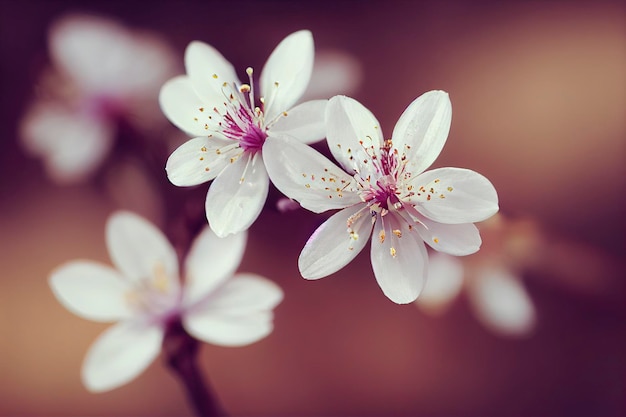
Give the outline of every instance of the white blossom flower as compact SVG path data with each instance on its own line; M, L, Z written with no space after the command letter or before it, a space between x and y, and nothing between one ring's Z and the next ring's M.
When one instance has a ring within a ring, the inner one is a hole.
M521 276L524 269L534 264L540 245L540 235L531 222L523 220L510 221L497 214L479 226L483 236L483 247L479 253L470 256L459 258L440 253L431 254L429 264L429 280L416 303L423 311L433 314L439 314L446 310L464 288L470 305L479 321L489 329L502 336L516 337L525 336L532 331L536 323L536 313L534 305L524 285Z
M90 391L106 391L127 383L138 375L153 361L160 351L166 327L173 321L179 320L191 335L206 342L226 346L240 346L255 342L268 335L272 331L273 309L283 298L280 288L267 279L251 274L233 274L240 262L245 248L246 233L236 234L223 239L218 238L208 227L197 237L185 261L185 280L180 283L178 258L172 246L159 230L142 218L129 212L117 212L110 217L106 227L106 241L111 258L117 269L91 261L71 261L51 273L50 282L54 295L71 312L90 320L117 323L104 332L91 346L82 367L82 380Z
M408 303L414 301L422 289L427 273L427 254L424 242L437 250L456 255L467 255L478 250L481 242L479 233L473 222L482 221L498 211L497 192L485 177L469 169L441 168L423 172L439 154L447 138L451 121L451 106L447 93L432 90L413 101L401 116L389 140L384 140L378 121L366 108L353 99L343 96L333 97L328 104L326 114L328 145L343 170L312 148L297 142L279 138L265 145L265 151L277 156L266 162L268 171L278 189L310 211L321 212L331 209L341 209L317 229L306 244L299 258L299 269L304 278L316 279L330 275L348 264L364 247L372 233L371 260L375 276L384 293L395 303Z
M142 129L156 128L155 124L166 122L158 110L157 99L159 88L175 71L175 62L173 52L162 40L154 35L128 29L113 21L89 16L71 15L60 19L51 28L49 34L49 47L53 68L44 73L40 82L39 96L27 111L21 123L21 137L26 150L33 155L43 159L49 176L58 183L75 183L86 179L101 163L110 151L116 133L118 120L122 117L131 124Z
M214 48L202 42L194 41L188 47L185 54L186 75L177 77L167 82L161 90L160 101L163 112L179 128L196 137L182 145L169 156L166 167L169 180L177 186L190 186L213 180L206 199L206 216L211 227L219 237L247 229L260 214L268 194L269 180L265 165L274 156L264 150L276 135L286 134L305 143L315 142L325 137L324 112L327 100L309 101L292 107L304 93L310 78L313 66L314 48L311 32L303 30L287 36L270 55L260 77L260 107L255 100L255 88L252 68L248 68L249 84L241 84L232 65Z

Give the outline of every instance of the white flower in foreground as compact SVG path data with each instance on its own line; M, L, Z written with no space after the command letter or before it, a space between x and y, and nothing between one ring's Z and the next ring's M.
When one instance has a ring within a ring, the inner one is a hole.
M185 54L186 76L179 76L167 82L161 90L160 103L164 114L179 128L196 137L181 145L168 159L166 167L169 180L177 186L190 186L213 180L206 199L206 216L211 227L217 235L224 236L247 229L260 214L268 194L269 180L265 164L275 156L265 151L265 147L278 135L286 134L305 143L315 142L325 137L324 112L327 100L308 101L291 108L304 93L310 78L313 66L314 46L310 31L300 31L287 36L273 51L263 69L260 79L260 107L256 102L252 68L247 68L250 84L241 84L232 65L216 50L205 43L194 41L188 47Z
M71 15L58 20L51 28L49 35L49 47L53 68L43 75L40 81L40 96L27 111L21 123L21 136L26 150L33 155L43 159L49 176L58 183L70 183L85 180L99 166L110 150L116 133L118 119L123 118L133 125L142 129L155 128L155 124L166 122L156 107L160 85L174 73L175 66L174 55L164 42L153 35L127 29L113 21L89 16Z
M300 272L306 279L316 279L330 275L348 264L364 247L372 233L371 260L375 276L384 293L395 303L408 303L414 301L422 289L427 273L427 254L424 242L437 250L456 255L465 255L478 251L481 242L478 230L472 223L484 220L498 211L497 192L486 178L471 170L456 168L442 168L424 172L439 154L447 138L451 121L451 106L447 93L432 90L413 101L400 117L390 140L384 140L378 121L363 105L348 97L336 96L329 101L326 113L328 143L332 153L342 166L342 170L312 148L297 142L279 138L265 145L266 151L277 156L267 161L268 171L278 189L308 210L322 212L331 209L341 209L317 229L304 247L299 259Z
M166 328L173 321L180 320L188 333L205 342L226 346L240 346L255 342L268 335L272 331L273 309L282 299L282 291L270 280L251 274L233 274L240 262L245 248L246 233L239 234L220 239L207 228L196 238L184 264L186 275L182 285L179 279L179 264L174 249L159 230L142 218L129 212L119 212L111 216L106 227L106 239L109 252L116 269L92 261L73 261L59 267L50 277L50 284L57 299L70 311L89 320L117 323L103 333L90 348L83 364L82 377L85 386L92 391L106 391L127 383L141 373L159 354Z
M524 336L532 331L536 322L536 313L534 305L523 284L521 277L522 271L535 262L540 246L538 232L529 221L509 221L498 215L479 225L483 238L483 247L479 253L462 258L458 258L439 253L431 254L429 265L429 280L421 295L415 302L424 311L435 314L445 311L464 287L470 305L479 321L492 331L504 336Z

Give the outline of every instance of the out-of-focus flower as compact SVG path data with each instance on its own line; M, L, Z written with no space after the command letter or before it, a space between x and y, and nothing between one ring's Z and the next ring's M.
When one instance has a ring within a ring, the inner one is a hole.
M351 95L359 88L363 78L363 70L360 62L353 56L345 52L337 50L318 50L315 55L315 60L310 82L302 98L304 100L328 98L338 94Z
M186 75L177 77L167 82L161 90L160 101L164 114L179 128L196 137L181 145L168 159L166 168L169 180L177 186L190 186L213 180L206 199L206 215L209 223L217 235L224 236L247 229L260 214L268 194L269 180L265 164L275 157L264 149L277 135L284 134L306 143L318 141L325 137L324 111L328 100L309 101L292 107L304 93L313 69L314 47L311 32L303 30L287 36L270 55L260 76L260 108L256 102L252 68L247 68L250 84L241 84L232 65L216 50L207 44L196 41L189 45L185 54Z
M479 253L465 257L458 258L439 253L431 254L429 266L429 281L416 303L424 311L435 314L445 311L464 287L471 307L480 321L489 329L504 336L522 336L527 334L533 329L536 322L536 312L533 303L522 282L521 275L523 270L536 264L542 244L539 232L530 221L522 220L511 221L498 214L479 226L483 239L483 247Z
M27 111L21 123L21 136L26 150L33 155L43 159L49 176L58 183L74 183L84 180L97 169L110 150L116 133L118 119L123 118L139 129L152 130L166 122L158 108L158 91L163 82L175 73L175 63L174 54L164 42L154 35L137 31L132 31L113 21L89 16L71 15L61 19L52 26L49 33L49 47L53 68L44 73L40 82L40 95Z
M306 279L317 279L332 274L346 265L363 249L373 231L371 259L375 276L384 293L395 303L408 303L414 301L422 289L427 273L428 258L424 242L437 250L456 255L465 255L478 251L481 241L478 230L472 223L486 219L498 211L497 195L493 186L485 177L471 170L456 168L442 168L423 172L438 156L447 138L451 120L451 107L447 92L431 91L414 100L403 113L394 129L391 140L384 140L379 124L371 112L355 100L342 96L333 97L328 103L326 117L329 149L342 166L343 170L313 149L301 143L278 138L266 145L266 151L277 156L266 162L269 173L278 189L308 210L322 212L331 209L341 209L317 229L304 247L299 259L300 272Z
M255 342L268 335L272 331L273 309L282 299L282 291L272 282L262 277L250 274L233 275L240 262L245 248L246 234L242 233L219 239L207 227L196 239L185 261L185 279L182 285L179 279L179 263L174 249L161 232L141 217L129 212L116 212L106 224L107 247L116 269L92 261L73 261L61 266L51 274L50 283L55 297L70 311L89 320L117 323L103 333L90 348L83 364L82 377L85 386L92 391L106 391L127 383L141 373L159 353L167 325L179 320L191 335L206 342L226 346L240 346Z

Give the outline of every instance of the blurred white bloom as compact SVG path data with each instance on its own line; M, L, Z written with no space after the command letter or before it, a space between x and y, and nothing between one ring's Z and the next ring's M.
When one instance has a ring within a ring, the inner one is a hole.
M179 279L179 266L177 256L172 246L159 230L142 218L129 212L116 212L107 222L106 239L109 252L116 269L92 261L73 261L61 266L51 274L50 283L55 296L69 311L89 320L117 323L103 333L90 348L83 364L82 377L85 386L92 391L106 391L127 383L141 373L159 354L167 325L179 319L190 334L203 341L224 346L240 346L255 342L268 335L272 331L273 309L283 298L280 288L267 279L251 274L233 274L240 263L245 248L246 233L236 234L224 239L217 238L207 227L195 240L184 265L186 275L182 285Z
M260 79L260 107L256 106L252 67L248 68L249 84L241 84L231 64L214 48L197 40L189 45L185 54L186 75L177 77L167 82L161 90L160 101L163 112L179 128L196 137L181 145L168 159L166 167L169 180L177 186L192 186L215 179L207 194L206 211L208 222L217 235L224 236L247 229L260 214L268 194L269 180L264 163L275 157L264 148L276 135L286 134L305 143L315 142L325 137L324 112L328 100L309 101L292 107L302 96L310 80L313 67L314 47L311 32L303 30L287 36L273 51L263 69Z
M539 235L531 223L526 221L508 221L498 214L479 226L483 236L483 247L479 253L467 257L457 258L440 253L430 254L428 283L416 303L424 311L435 314L445 311L464 287L470 304L479 320L489 329L503 336L522 336L527 334L533 329L536 322L536 310L522 282L521 271L534 264L540 247Z
M142 129L155 129L154 124L165 121L158 109L158 91L163 82L175 72L175 62L173 53L160 39L153 35L127 29L115 22L90 16L72 15L61 19L54 24L49 33L49 50L54 68L42 75L40 96L27 111L21 123L21 136L26 150L33 155L43 159L49 176L58 183L69 183L83 181L96 169L107 155L115 137L118 119L122 117L130 123Z
M437 250L456 255L466 255L478 250L481 242L479 232L473 224L489 217L498 211L497 195L493 186L486 178L473 171L457 168L443 168L423 172L438 156L447 138L451 120L451 107L447 92L431 91L419 97L409 105L400 118L389 141L384 139L378 122L369 110L356 101L344 96L333 97L328 104L326 114L328 143L332 153L342 166L343 170L313 149L300 143L279 138L265 144L266 152L277 156L266 162L268 171L278 189L290 198L297 200L306 209L316 212L343 208L318 228L306 244L299 258L300 273L307 279L317 279L332 274L346 265L363 249L373 231L371 259L375 276L384 293L395 303L408 303L414 301L422 289L427 273L428 258L424 242Z
M316 52L313 70L309 84L302 98L303 100L328 98L338 94L351 95L359 88L363 78L363 70L359 61L353 56L345 52L337 50L321 50Z

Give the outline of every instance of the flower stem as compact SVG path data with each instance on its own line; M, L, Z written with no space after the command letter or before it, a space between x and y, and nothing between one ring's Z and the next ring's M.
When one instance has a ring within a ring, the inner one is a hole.
M199 346L199 342L188 334L184 329L179 319L170 323L167 328L163 344L163 350L166 356L167 362L171 370L177 374L184 386L189 400L197 416L202 417L222 417L226 415L202 374L197 364L197 355Z

